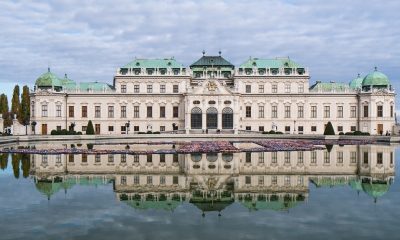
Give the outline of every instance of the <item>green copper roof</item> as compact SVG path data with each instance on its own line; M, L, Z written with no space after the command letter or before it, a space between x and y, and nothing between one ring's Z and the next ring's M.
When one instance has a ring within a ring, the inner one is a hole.
M362 82L362 86L386 86L390 85L390 82L387 76L384 74L380 72L375 68L375 71L369 74L364 78Z
M37 190L48 197L49 198L54 194L62 189L67 190L65 189L69 189L72 187L72 183L60 182L43 181L39 181L39 182L35 184Z
M184 66L176 61L173 57L168 59L136 59L122 67L123 68L183 68Z
M285 210L296 207L298 204L304 202L302 201L295 201L289 200L291 201L286 201L282 199L281 199L277 201L258 201L252 202L254 201L246 201L240 202L240 203L251 211L266 210L280 211Z
M60 79L63 85L75 83L75 82L67 77L67 74L65 74L64 78Z
M190 68L197 67L228 67L232 69L234 68L234 66L233 64L229 62L221 56L202 56L201 58L192 64L191 63Z
M383 183L362 183L362 187L363 191L373 198L377 198L383 196L389 189L389 184Z
M345 83L327 82L322 82L318 81L308 89L311 91L320 91L318 90L325 92L337 91L339 92L344 91L347 89L349 89L349 85Z
M354 89L358 89L362 87L363 78L359 76L361 75L359 73L357 77L358 78L353 79L350 83L349 86L350 84L350 88Z
M43 74L36 80L35 85L39 87L61 87L62 85L62 83L60 79L48 69L48 72L47 72Z
M361 180L359 180L353 179L355 180L351 180L349 183L350 187L355 190L360 191L364 190L362 189L362 185Z
M311 179L312 183L317 187L328 187L343 186L348 184L348 181L343 177L334 177L336 178L328 177L321 177L323 178L319 178Z
M251 58L239 66L239 68L255 68L253 67L262 68L303 68L299 64L293 61L288 58L284 58L266 59L255 58Z

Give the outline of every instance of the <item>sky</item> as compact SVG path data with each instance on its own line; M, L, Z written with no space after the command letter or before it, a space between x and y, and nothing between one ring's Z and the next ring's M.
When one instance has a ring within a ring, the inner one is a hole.
M136 58L162 58L173 57L186 66L200 58L204 49L207 55L217 55L220 49L224 58L236 65L243 63L251 56L261 58L289 57L309 69L312 83L318 80L325 81L350 82L359 73L364 76L373 70L375 66L388 76L395 88L400 89L400 83L398 79L400 75L400 1L396 0L341 0L331 1L309 0L300 1L290 0L253 1L247 0L218 1L214 0L196 1L153 0L141 1L124 0L102 1L87 0L11 1L0 1L0 90L11 95L12 87L16 84L28 84L32 87L36 79L50 67L52 72L61 77L66 73L74 81L99 81L111 83L117 69Z

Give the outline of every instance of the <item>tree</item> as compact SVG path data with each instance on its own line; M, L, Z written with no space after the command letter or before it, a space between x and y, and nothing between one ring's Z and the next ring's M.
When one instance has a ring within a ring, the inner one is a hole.
M14 177L18 179L20 175L20 154L15 154L17 153L13 154L12 155L12 164L14 175Z
M4 154L0 154L0 168L3 170L7 168L8 162L8 158L9 154L7 153L2 153Z
M21 102L19 110L18 119L20 123L26 126L27 125L29 125L30 117L30 103L29 88L26 84L24 87L23 85L23 89L21 97Z
M335 133L332 123L329 121L326 125L325 127L324 134L325 135L335 135Z
M7 95L3 94L1 94L0 97L0 113L4 116L2 116L4 120L4 127L8 127L11 126L12 122L11 113L10 115L8 101Z
M14 114L19 114L20 102L19 95L20 97L20 90L19 85L15 85L13 92L12 100L11 104L11 108L12 118L14 117Z
M88 135L93 135L95 134L93 125L91 120L89 120L86 131L87 136Z
M31 167L30 164L30 159L28 154L22 154L21 160L22 166L21 166L23 174L23 177L26 178L29 176L30 168Z

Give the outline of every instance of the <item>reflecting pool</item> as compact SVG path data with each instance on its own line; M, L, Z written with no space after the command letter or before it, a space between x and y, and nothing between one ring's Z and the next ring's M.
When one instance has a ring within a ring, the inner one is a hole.
M385 145L335 145L311 151L194 153L182 154L111 154L99 151L94 154L40 154L0 153L0 239L226 239L399 239L397 228L400 217L400 188L395 179L397 171L396 162L400 158L397 146ZM96 149L162 149L166 150L177 148L168 144L155 146L149 145L92 145ZM25 148L46 149L55 143L12 146L7 148ZM63 147L86 148L86 144L74 146L67 145Z

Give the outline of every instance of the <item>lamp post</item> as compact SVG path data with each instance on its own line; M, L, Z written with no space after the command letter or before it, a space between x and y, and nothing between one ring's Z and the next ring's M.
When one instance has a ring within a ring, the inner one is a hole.
M126 133L128 136L130 125L130 121L128 120L129 121L125 124L126 128Z
M35 129L36 131L35 127L37 124L37 122L36 121L32 121L31 124L33 127L33 131L35 136L36 134L36 132Z
M293 133L296 134L296 120L294 120L294 129Z

